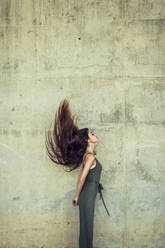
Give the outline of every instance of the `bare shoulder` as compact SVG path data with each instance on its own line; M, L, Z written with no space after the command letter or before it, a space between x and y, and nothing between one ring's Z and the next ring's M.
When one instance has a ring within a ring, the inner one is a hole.
M84 181L92 165L94 160L95 160L95 158L94 154L86 154L85 159L84 157L85 162L84 160L84 165L81 172L80 176L80 180Z
M88 154L84 154L83 160L86 160L88 158L95 158L95 155L92 153L86 153Z
M91 153L90 153L86 154L86 155L84 159L84 164L93 162L95 159L95 155Z

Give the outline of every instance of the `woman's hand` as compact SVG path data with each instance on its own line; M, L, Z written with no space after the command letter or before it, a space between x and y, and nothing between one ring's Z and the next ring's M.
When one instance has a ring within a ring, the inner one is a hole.
M72 205L75 206L79 205L77 204L78 200L78 199L76 196L72 201Z

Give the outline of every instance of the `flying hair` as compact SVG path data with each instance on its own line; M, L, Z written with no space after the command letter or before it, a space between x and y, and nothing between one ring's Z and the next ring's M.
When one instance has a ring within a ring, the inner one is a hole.
M64 167L69 169L68 172L72 171L80 166L83 160L83 156L86 150L88 143L88 128L79 129L75 120L75 116L73 116L70 110L69 104L69 100L65 98L61 101L59 106L55 114L53 126L53 130L48 130L46 134L45 144L48 157L56 164L58 164Z

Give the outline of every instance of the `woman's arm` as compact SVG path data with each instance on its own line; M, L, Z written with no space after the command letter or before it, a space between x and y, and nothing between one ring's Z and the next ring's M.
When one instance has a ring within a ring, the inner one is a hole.
M76 193L75 198L78 199L81 191L84 184L85 180L81 180L80 178L81 174L80 174L77 181L76 189ZM82 174L82 171L81 172Z
M84 163L84 167L81 172L78 178L77 185L76 194L75 199L79 200L78 199L81 191L87 175L92 165L94 160L95 160L95 156L92 154L88 154L86 160L85 165Z

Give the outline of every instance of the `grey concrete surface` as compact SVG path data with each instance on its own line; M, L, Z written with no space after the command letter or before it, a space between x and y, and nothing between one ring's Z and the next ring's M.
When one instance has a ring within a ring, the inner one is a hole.
M69 174L58 166L52 164L45 152L45 130L49 129L60 101L67 96L71 101L71 109L76 116L79 126L93 128L99 137L99 142L96 147L97 156L103 167L101 181L104 187L103 193L105 201L111 216L107 216L98 194L96 200L94 234L94 248L165 248L165 242L165 63L165 4L163 0L105 0L99 1L47 0L0 0L0 138L0 248L78 248L79 220L78 208L72 207L72 199L75 194L77 178L80 169Z

